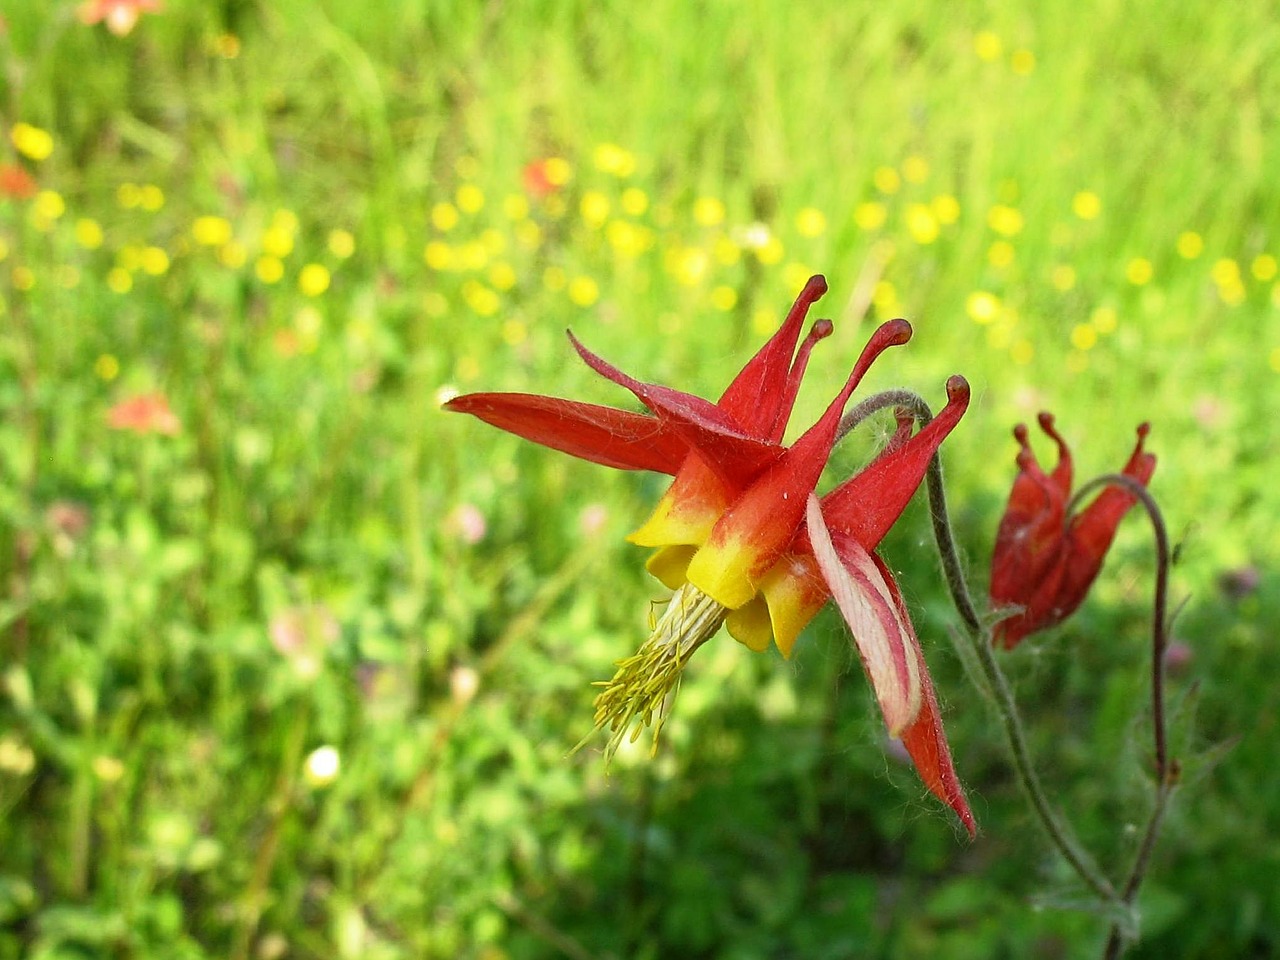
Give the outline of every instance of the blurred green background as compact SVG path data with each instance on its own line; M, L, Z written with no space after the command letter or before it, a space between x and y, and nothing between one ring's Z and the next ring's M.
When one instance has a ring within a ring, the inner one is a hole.
M969 378L976 402L944 450L957 529L978 591L1013 470L1012 425L1051 408L1075 450L1080 478L1120 468L1144 419L1160 461L1153 485L1178 545L1172 742L1186 769L1143 899L1142 957L1260 957L1280 955L1280 770L1275 763L1280 489L1272 477L1280 409L1280 26L1273 4L1070 2L731 3L166 1L163 11L90 26L74 2L0 1L0 949L0 958L1096 957L1107 925L1041 839L1010 775L996 723L967 682L947 637L955 622L917 503L882 548L903 584L939 688L952 747L983 832L970 844L892 748L838 618L824 613L787 661L718 638L694 659L656 758L641 741L605 771L598 745L566 757L591 724L592 682L640 644L658 587L622 536L644 519L664 484L558 456L437 408L456 391L512 389L631 404L575 360L563 329L640 377L714 396L777 323L810 272L826 273L836 334L817 351L793 422L806 425L835 392L875 319L908 316L917 337L876 366L864 391L907 385L939 406L948 374ZM1070 622L1006 656L1048 789L1113 877L1126 868L1147 809L1149 529L1131 516L1090 599ZM829 482L858 466L872 449L872 429L837 453Z

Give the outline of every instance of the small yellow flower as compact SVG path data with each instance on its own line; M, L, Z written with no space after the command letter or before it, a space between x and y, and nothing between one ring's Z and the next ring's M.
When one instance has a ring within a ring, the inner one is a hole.
M1179 255L1188 260L1193 260L1199 257L1203 251L1204 243L1202 236L1194 231L1184 231L1179 236L1176 243L1176 248Z
M131 182L126 182L121 184L117 187L116 194L117 204L123 209L131 209L140 205L141 201L141 188L137 185Z
M348 230L336 228L328 232L327 245L331 254L339 259L346 259L352 256L355 250L355 238Z
M1067 292L1075 287L1077 280L1077 272L1071 265L1059 264L1053 267L1050 273L1050 281L1055 288L1061 292Z
M298 277L298 288L306 297L318 297L328 290L331 280L330 271L323 265L316 263L308 263L301 268Z
M467 183L461 185L456 192L455 201L458 209L467 214L474 214L480 211L484 206L485 198L482 190L474 184Z
M142 185L139 191L138 204L142 209L148 212L156 212L162 208L166 199L161 188L152 184Z
M1229 306L1237 306L1245 301L1246 297L1246 292L1242 283L1238 281L1230 283L1222 284L1217 287L1218 296L1223 303Z
M1098 332L1094 327L1088 324L1078 324L1073 327L1070 336L1070 342L1075 349L1085 351L1095 346L1098 340Z
M1211 269L1211 277L1218 286L1230 286L1241 284L1241 272L1238 262L1231 258L1222 258L1217 260Z
M921 203L913 203L908 205L905 213L907 228L914 241L919 244L924 245L932 244L937 240L939 233L939 223L930 205Z
M293 234L297 232L299 225L298 217L292 210L282 208L274 211L271 222L271 226L277 229Z
M701 226L708 227L718 225L724 221L726 214L725 206L720 199L704 195L696 200L693 207L693 220Z
M53 138L47 131L24 122L19 122L12 126L10 132L10 139L16 150L21 154L29 159L36 161L43 161L51 154L54 146Z
M197 217L192 226L192 234L197 243L207 246L222 246L232 239L232 226L226 219L219 216L208 215Z
M161 248L154 246L146 246L139 254L139 265L144 272L155 277L166 273L170 265L168 254Z
M887 217L887 210L884 204L874 201L860 203L854 210L854 222L862 231L871 231L879 229L884 223Z
M255 266L255 273L260 281L267 284L273 284L281 280L284 274L284 264L279 258L269 255L262 255L257 260Z
M424 248L424 261L431 269L443 271L449 269L453 263L453 251L449 245L441 241L429 241Z
M825 232L827 225L826 217L821 211L813 207L803 207L796 216L796 229L804 237L816 237Z
M127 293L132 289L133 283L132 276L128 271L121 267L115 267L109 271L106 281L109 288L114 292L118 294L123 294Z
M599 289L597 284L591 277L579 276L573 278L568 285L568 295L571 301L581 307L589 307L597 301L599 294Z
M497 313L501 306L501 301L497 293L478 281L472 279L463 284L462 291L463 299L476 314L482 317L489 317Z
M952 194L941 194L934 197L930 203L933 214L940 224L945 225L953 224L958 220L960 213L960 206L957 199Z
M1118 324L1118 312L1111 306L1099 306L1092 312L1089 321L1093 328L1100 334L1106 334L1114 331Z
M1088 221L1096 219L1100 215L1102 207L1100 197L1092 191L1084 190L1076 193L1073 198L1072 205L1073 212L1079 219Z
M596 167L603 172L622 178L628 177L635 171L635 157L628 151L618 145L610 143L605 143L597 146L593 152L593 161Z
M731 287L722 285L714 288L711 293L710 298L712 304L715 308L726 312L733 309L739 300L736 291Z
M1000 58L1003 47L1001 39L997 34L989 30L984 30L977 33L974 38L974 50L979 59L989 62L994 62Z
M637 187L629 187L621 194L620 203L625 213L633 217L639 217L645 213L649 205L649 198L643 190Z
M77 242L81 247L90 250L98 249L102 245L104 238L103 230L97 221L89 218L82 218L77 220L74 229L74 235Z
M457 208L447 201L440 201L433 206L430 213L431 222L439 231L448 232L458 224L459 216Z
M610 211L610 201L604 194L598 191L587 191L583 195L580 205L580 211L583 221L593 229L601 227L607 219Z
M966 312L974 322L985 325L994 321L1000 313L1000 301L994 294L981 290L970 293L966 299Z
M1127 281L1136 286L1141 286L1150 282L1154 273L1153 264L1145 257L1135 257L1128 262L1125 272Z
M877 190L883 194L890 195L897 193L901 186L901 179L897 170L889 166L880 166L873 172L873 182Z
M293 232L277 224L273 224L264 231L262 239L262 248L265 253L280 259L287 258L294 248L295 241Z
M513 267L505 261L499 261L490 268L488 274L489 281L498 291L507 291L513 288L517 282L517 274Z
M925 158L918 155L910 155L903 160L901 171L903 179L910 183L916 184L923 183L929 176L929 163Z
M40 190L36 195L33 201L32 208L33 214L39 219L52 222L57 220L65 213L66 207L64 199L58 192L51 190Z
M97 357L94 363L94 372L101 380L109 382L117 378L120 371L120 364L117 358L109 353L103 353Z
M1015 247L1006 240L997 240L991 244L988 250L987 257L989 263L998 269L1005 268L1012 264L1016 255Z
M512 193L505 196L503 200L503 213L510 221L521 221L529 215L529 204L527 198L520 194Z
M710 258L705 250L695 247L670 249L664 257L668 271L672 273L680 283L686 286L695 286L703 280L710 266Z
M769 234L754 250L756 258L763 266L775 265L783 259L785 251L782 243L776 236Z
M1017 208L1004 204L997 204L988 211L988 225L995 232L1005 237L1012 237L1018 235L1024 227L1024 220L1022 214Z
M1255 257L1251 265L1251 273L1258 282L1267 282L1275 278L1277 274L1277 260L1275 256L1263 253Z
M1025 76L1029 75L1034 71L1036 64L1036 59L1034 54L1030 50L1024 49L1018 49L1011 56L1010 65L1013 72L1021 76Z
M569 162L563 158L557 157L551 157L544 160L543 171L547 182L556 187L561 187L568 183L572 176L573 170Z

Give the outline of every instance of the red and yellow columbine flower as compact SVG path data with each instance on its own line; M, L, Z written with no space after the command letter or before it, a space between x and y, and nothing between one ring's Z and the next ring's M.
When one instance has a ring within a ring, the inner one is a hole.
M143 13L159 13L162 8L160 0L88 0L80 7L79 14L81 21L89 25L105 21L109 30L117 36L124 36L130 33Z
M1108 487L1086 508L1072 517L1065 516L1072 485L1072 458L1049 413L1041 413L1038 419L1041 429L1058 444L1059 462L1051 474L1044 473L1031 450L1026 425L1019 424L1013 432L1021 448L1016 460L1019 471L997 534L993 555L990 595L994 607L1017 607L1016 611L994 627L994 641L1011 650L1027 635L1063 622L1081 603L1099 572L1123 515L1138 501L1132 494L1117 486ZM1122 473L1145 486L1155 470L1156 458L1142 449L1150 426L1145 423L1137 429L1138 441Z
M832 597L850 626L891 735L901 738L929 789L955 810L971 833L976 828L950 759L929 674L897 587L886 565L872 552L907 505L938 446L963 415L969 400L968 384L958 375L948 382L948 404L934 420L913 435L906 419L884 452L861 472L819 499L813 493L834 445L845 404L872 363L887 348L905 343L913 332L905 319L886 322L874 332L841 390L816 423L788 447L781 443L813 346L832 332L829 320L817 320L802 343L799 337L810 306L827 290L824 278L815 275L800 294L780 329L738 374L718 402L633 379L570 338L582 359L598 373L631 391L652 413L648 415L539 395L482 392L453 399L446 406L543 445L613 468L658 471L675 477L650 518L628 539L654 549L647 569L675 592L640 651L624 661L596 699L596 724L611 729L609 751L616 748L635 720L661 728L667 701L690 654L724 627L752 650L764 650L771 641L788 657L802 629Z

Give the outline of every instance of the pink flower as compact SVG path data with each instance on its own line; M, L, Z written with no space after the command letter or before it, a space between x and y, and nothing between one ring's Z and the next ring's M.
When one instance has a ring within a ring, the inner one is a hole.
M107 413L107 421L109 428L117 430L129 430L140 434L155 433L166 435L175 435L181 430L181 423L170 407L167 399L163 393L155 392L127 398L114 405Z
M159 13L162 8L160 0L88 0L80 7L79 16L82 22L89 25L105 22L109 30L116 36L124 36L130 33L143 13Z

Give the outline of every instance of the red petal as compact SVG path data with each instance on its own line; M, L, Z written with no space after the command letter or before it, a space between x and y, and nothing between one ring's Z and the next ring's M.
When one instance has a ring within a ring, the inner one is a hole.
M903 733L901 739L925 784L932 793L956 812L972 839L977 834L976 823L955 770L949 747L941 721L935 690L918 640L912 630L911 647L918 660L919 674L922 687L922 699L920 711L916 719ZM911 630L911 622L899 589L890 571L878 555L872 554L883 575L904 622Z
M873 550L901 514L921 482L934 453L964 415L970 399L970 389L963 377L954 376L947 383L948 403L941 412L913 437L892 447L862 471L823 497L823 513L831 527L853 537L868 553Z
M1122 518L1138 499L1121 487L1107 486L1090 505L1073 518L1067 535L1069 545L1059 603L1064 611L1060 619L1064 618L1079 605L1100 570L1106 553L1110 547ZM1156 458L1142 449L1149 430L1149 424L1144 423L1138 429L1138 442L1122 473L1144 486L1149 482L1156 465Z
M729 413L745 433L779 442L795 398L795 389L788 390L789 373L802 325L810 307L828 290L825 278L815 274L807 283L797 298L781 327L746 365L722 395L718 405Z
M656 418L617 409L538 395L511 393L478 393L458 397L445 404L446 410L471 414L492 425L537 443L589 461L620 469L647 470L675 475L689 448L668 426Z
M665 427L679 436L705 460L730 486L739 488L776 460L783 453L780 446L745 434L729 412L703 398L667 387L644 383L631 377L587 349L570 333L571 342L585 362L599 374L629 390L662 420Z

